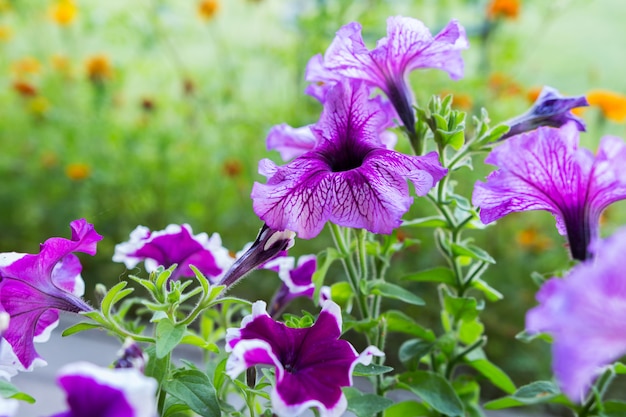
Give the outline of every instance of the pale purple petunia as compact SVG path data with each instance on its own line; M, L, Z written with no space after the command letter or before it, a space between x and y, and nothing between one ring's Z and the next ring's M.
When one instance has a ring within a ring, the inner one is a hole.
M529 333L548 333L552 335L553 369L562 391L573 401L580 402L604 366L619 359L626 351L626 275L623 262L626 251L626 228L622 228L608 239L595 241L589 246L594 258L576 265L565 278L552 278L544 283L537 296L540 305L529 311L526 317L526 328Z
M170 278L191 277L196 276L189 266L193 264L205 277L214 282L218 281L227 268L233 263L233 259L222 245L220 235L215 233L209 238L205 232L194 236L191 227L187 224L178 225L172 224L161 231L150 231L147 227L139 226L131 233L129 241L116 245L113 261L122 262L130 269L135 267L139 262L144 261L147 272L155 271L159 265L168 268L173 265L177 265Z
M280 417L296 416L313 407L318 408L321 417L338 417L346 410L347 401L340 387L352 386L352 372L357 363L370 364L373 355L383 355L377 348L370 346L359 355L349 342L340 339L342 324L340 307L331 301L324 302L321 313L311 328L290 328L283 324L272 320L265 310L266 306L264 302L258 301L252 306L252 314L243 319L241 328L227 330L226 349L231 352L226 367L227 374L234 378L251 366L260 365L267 365L276 367L276 383L271 395L273 412Z
M377 127L386 116L368 97L368 90L363 83L347 80L334 86L329 93L320 121L311 129L318 140L315 148L283 166L278 166L266 159L259 163L259 172L268 178L266 184L254 183L252 194L254 212L272 228L278 230L293 230L302 238L313 238L320 232L327 220L345 227L364 228L374 233L390 233L400 225L402 216L409 208L413 200L409 193L407 179L413 183L417 195L424 195L448 172L441 165L435 152L422 156L409 156L384 148Z
M508 132L502 136L501 140L532 130L542 126L560 127L569 122L574 123L579 131L585 131L586 129L584 121L570 112L573 108L584 107L589 105L585 96L567 97L562 96L556 89L546 86L544 86L540 94L529 110L523 114L505 122L511 128Z
M85 362L80 362L67 365L59 371L58 382L65 392L69 410L49 417L157 417L156 398L157 381L144 375L135 368L114 369L104 368Z
M407 81L408 74L415 69L431 68L444 70L455 80L463 77L463 62L460 51L468 47L464 29L456 20L452 20L440 33L433 37L427 27L419 19L398 16L387 19L387 36L379 40L375 48L369 51L362 38L360 24L353 22L342 27L322 58L318 56L313 57L308 65L306 80L318 84L306 91L316 96L322 96L326 92L327 86L337 82L340 76L365 81L370 86L380 88L393 104L401 120L410 133L415 131L415 116L412 107L414 103L412 92Z
M10 316L10 324L4 335L5 342L2 346L2 360L10 363L2 362L2 372L14 367L19 370L31 370L35 366L45 364L35 350L33 342L41 342L47 340L52 330L58 323L58 311L80 312L93 310L81 297L84 291L84 283L80 275L82 267L74 252L80 252L95 255L97 242L103 238L84 219L71 221L72 239L51 238L41 245L40 254L4 253L0 255L0 303Z
M626 198L626 175L623 168L626 163L626 146L620 138L608 136L602 138L596 156L584 149L578 147L579 133L574 123L568 123L560 129L545 127L510 138L495 148L484 162L499 166L498 170L488 175L486 183L476 182L472 203L480 208L480 217L483 223L490 223L512 212L535 210L546 210L555 215L559 232L567 237L573 259L583 260L588 257L587 246L599 234L599 221L602 211L613 202Z

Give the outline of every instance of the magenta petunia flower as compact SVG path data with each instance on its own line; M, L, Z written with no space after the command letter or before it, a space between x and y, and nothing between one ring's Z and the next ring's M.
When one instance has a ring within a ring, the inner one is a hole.
M419 19L398 16L387 19L387 36L379 40L374 50L368 50L363 41L360 24L353 22L342 27L322 58L316 55L308 64L306 80L317 84L306 91L316 97L324 95L331 84L338 82L339 76L365 81L370 86L380 88L393 104L402 122L411 133L415 131L415 115L412 107L414 99L407 80L408 74L413 70L423 68L443 69L455 80L463 77L463 62L460 51L468 47L464 29L457 21L453 20L439 33L434 38L427 27Z
M586 129L584 121L570 112L573 108L584 107L589 105L585 96L567 97L562 96L556 89L546 86L544 86L536 100L528 111L523 114L505 122L510 128L508 132L502 136L501 140L532 130L542 126L560 127L569 122L573 122L579 131L585 131Z
M370 346L359 355L350 343L340 339L342 324L340 307L331 301L324 302L321 313L311 328L290 328L283 324L272 320L265 310L266 306L264 302L258 301L252 306L252 314L243 319L241 328L227 330L226 349L231 353L226 365L226 373L234 378L251 366L260 365L267 365L276 367L276 382L271 394L273 412L280 417L296 416L313 407L318 408L321 417L332 417L339 416L346 410L347 401L340 387L352 386L352 372L357 363L370 364L373 355L383 355L377 348Z
M195 276L189 265L194 266L206 277L213 282L218 281L221 276L232 264L234 260L222 245L220 235L215 233L209 238L205 232L193 236L191 227L187 224L177 225L171 223L165 230L153 232L146 227L140 225L131 233L129 241L116 245L113 261L124 263L128 269L134 268L139 262L144 261L147 272L153 272L159 265L168 268L176 263L177 266L170 278L191 277Z
M626 146L620 138L607 136L602 139L596 156L587 150L578 148L579 134L575 123L568 123L560 129L545 127L510 138L495 148L484 162L499 166L498 170L488 175L486 183L476 182L472 203L480 208L480 217L483 223L490 223L512 212L535 210L547 210L555 216L559 232L568 238L571 254L574 259L583 260L588 257L587 247L590 241L598 235L601 212L612 203L626 198L626 177L623 167L626 162Z
M14 354L16 359L9 363L3 362L2 370L15 366L19 370L31 370L35 366L46 364L35 351L33 342L47 341L52 330L58 323L58 310L73 312L89 311L93 309L81 297L84 291L84 283L80 275L82 267L78 259L72 252L80 252L95 255L97 242L103 238L95 231L93 226L82 219L71 222L72 240L61 238L51 238L41 245L40 254L0 253L0 304L10 316L10 324L4 335L6 343L2 345L2 357L4 361Z
M157 416L156 397L157 381L144 375L135 368L114 369L104 368L85 362L79 362L67 365L59 371L58 383L66 393L67 403L70 410L49 417L153 417Z
M529 311L526 317L526 328L529 333L550 333L553 337L553 370L563 392L573 401L580 402L604 366L619 359L626 351L626 276L624 272L623 259L626 252L626 228L621 228L610 238L603 240L597 239L589 246L594 258L576 265L565 278L552 278L544 283L537 296L540 305Z
M270 160L261 160L258 171L269 179L266 184L255 183L252 190L253 207L256 214L272 228L278 230L293 230L302 238L313 238L320 232L327 220L345 227L364 228L375 233L389 233L401 224L401 217L409 208L413 199L409 194L407 178L413 183L417 195L424 195L448 172L441 165L435 152L422 156L409 156L384 148L377 128L386 117L375 104L368 99L368 90L363 83L346 80L334 86L329 93L321 118L312 130L317 139L314 149L300 156L284 166L277 166Z
M274 296L270 304L270 316L275 317L282 312L291 300L300 297L305 297L312 298L315 291L315 286L312 281L313 275L317 268L317 259L315 255L303 255L298 258L297 265L294 257L288 256L281 256L265 264L264 268L276 271L283 282Z

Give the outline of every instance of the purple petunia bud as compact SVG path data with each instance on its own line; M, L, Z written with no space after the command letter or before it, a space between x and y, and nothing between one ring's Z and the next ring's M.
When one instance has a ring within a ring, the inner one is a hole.
M295 243L295 232L288 230L280 231L269 228L265 223L260 230L255 241L252 244L242 255L238 257L233 265L224 275L219 284L229 287L242 278L248 273L277 256L281 253L291 248Z

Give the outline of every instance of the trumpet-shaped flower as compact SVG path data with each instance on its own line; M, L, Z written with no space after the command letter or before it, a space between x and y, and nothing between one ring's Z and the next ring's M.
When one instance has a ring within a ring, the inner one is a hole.
M463 76L463 63L460 51L467 48L468 44L463 27L453 20L439 33L434 37L423 23L416 19L398 16L387 19L387 36L379 40L374 50L368 50L364 43L361 33L361 26L355 22L347 24L340 29L323 57L314 56L308 65L306 79L318 85L307 92L323 96L327 84L337 83L339 76L354 79L363 80L371 86L380 88L393 104L402 122L410 132L414 131L415 117L412 107L414 99L407 81L408 73L415 69L424 68L443 69L455 80Z
M283 324L272 320L265 310L266 306L263 301L257 301L252 308L252 314L243 319L241 329L228 329L226 350L232 351L226 366L226 373L233 378L249 367L257 365L267 365L276 367L276 382L271 394L273 410L280 417L290 417L299 415L309 408L317 407L322 417L331 417L340 416L346 409L348 403L340 387L352 385L352 372L357 363L370 364L373 355L383 355L376 347L369 347L359 355L350 343L340 339L342 324L340 309L333 301L326 301L319 316L311 328L290 328Z
M146 270L151 272L162 266L167 269L174 264L178 265L171 275L171 279L177 279L181 277L191 277L195 275L189 265L195 266L205 277L212 281L217 281L233 261L227 250L222 245L220 235L215 232L210 239L205 232L193 236L191 227L187 224L178 225L170 224L165 230L153 232L146 227L140 225L131 233L129 241L116 245L113 261L122 262L130 269L135 267L139 262L144 261Z
M112 369L99 367L84 361L67 365L59 371L58 383L66 393L66 397L69 410L49 417L154 417L158 414L155 399L157 384L156 380L145 376L139 371L133 368Z
M584 107L589 105L585 96L569 97L562 96L556 89L546 86L544 86L539 95L529 110L523 114L506 122L510 129L507 133L502 136L501 140L532 130L542 126L560 127L569 122L573 122L579 131L585 131L585 124L583 120L571 113L572 108Z
M552 278L544 283L537 296L540 305L529 311L526 317L526 330L531 333L545 332L553 335L553 370L563 392L574 401L580 402L596 378L602 371L602 367L618 359L626 353L626 324L623 319L626 315L626 277L624 273L623 259L626 252L626 228L622 228L608 239L595 241L589 246L594 258L576 265L565 278Z
M498 166L499 170L488 175L486 183L476 182L472 202L480 208L480 217L483 223L490 223L512 212L535 210L547 210L555 216L559 232L568 238L571 254L574 259L583 260L588 257L587 246L599 234L599 221L601 213L611 203L626 198L626 177L622 168L626 161L626 145L620 138L607 136L602 139L596 156L587 150L578 148L579 134L575 123L568 123L560 129L545 127L510 138L494 149L485 161Z
M421 157L405 155L385 148L380 139L378 127L386 117L379 107L370 101L367 87L361 82L347 80L336 85L329 91L324 110L318 123L311 129L317 140L314 148L284 166L278 166L269 160L261 160L258 171L269 179L266 184L255 183L252 191L253 207L256 214L272 228L278 230L294 230L301 238L312 238L320 232L327 220L345 227L364 228L375 233L389 233L401 224L401 217L409 208L412 202L406 180L411 180L418 195L424 195L448 172L440 165L436 152Z
M58 323L58 311L80 312L93 310L81 297L84 291L84 283L80 275L82 268L79 259L71 252L80 252L95 255L97 242L103 238L95 232L94 227L83 219L71 221L72 239L51 238L41 245L40 254L4 253L0 255L0 303L10 316L10 323L3 336L7 343L2 345L2 355L3 361L14 354L15 358L9 364L3 363L3 371L12 366L19 370L32 370L32 367L45 364L35 350L33 342L47 341L52 330Z

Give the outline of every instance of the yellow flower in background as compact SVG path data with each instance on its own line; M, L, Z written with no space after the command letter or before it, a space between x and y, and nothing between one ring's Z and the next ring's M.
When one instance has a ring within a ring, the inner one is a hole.
M203 0L198 3L198 13L200 17L206 20L212 19L219 9L219 2L216 0Z
M4 25L0 25L0 42L6 42L10 40L12 36L12 31L10 27Z
M518 17L520 12L520 0L491 0L487 7L487 16L489 19L504 18L514 19Z
M50 102L45 97L41 96L37 96L30 100L29 105L29 109L34 115L39 116L44 116L49 110L50 106Z
M74 181L80 181L88 178L91 174L91 168L88 164L82 163L72 163L67 165L65 171L66 176L70 179Z
M40 62L36 59L32 57L25 57L13 63L12 68L13 72L18 76L27 76L37 74L41 71L41 66Z
M594 106L599 108L605 118L614 122L621 123L626 121L626 96L612 91L599 89L590 91L586 96L590 106Z
M59 73L67 76L71 75L71 62L66 56L62 55L53 55L50 59L50 63L53 69Z
M50 16L53 21L62 26L66 26L72 23L76 19L78 12L78 8L72 0L60 0L54 4L50 8Z
M87 75L92 82L103 82L106 80L111 78L113 71L111 65L107 56L102 54L101 54L90 57L85 63Z
M11 5L9 1L10 0L0 0L0 14L7 12L11 10Z

